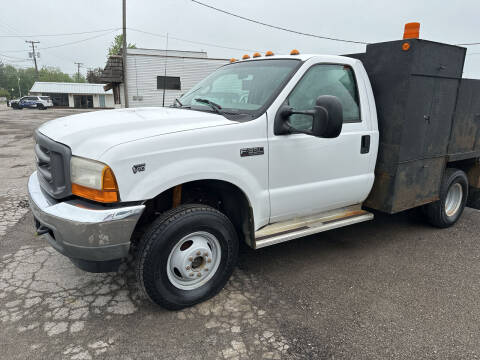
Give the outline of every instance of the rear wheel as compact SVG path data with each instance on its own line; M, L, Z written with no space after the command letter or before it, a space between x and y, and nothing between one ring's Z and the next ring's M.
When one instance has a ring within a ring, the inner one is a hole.
M429 222L433 225L440 228L445 228L454 225L460 217L464 209L468 195L468 180L466 174L461 170L452 168L448 168L445 172L440 191L440 200L425 206L425 214Z
M238 238L234 226L225 215L211 207L203 205L182 205L164 214L154 221L147 232L141 238L138 252L137 273L138 280L146 295L155 303L171 310L179 309L190 306L206 300L217 294L224 286L232 273L238 257Z
M37 104L37 108L40 110L45 110L46 108L43 104L39 103L41 104Z

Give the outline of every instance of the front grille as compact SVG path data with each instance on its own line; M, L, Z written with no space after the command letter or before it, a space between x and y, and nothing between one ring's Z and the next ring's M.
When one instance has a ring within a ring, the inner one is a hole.
M51 196L57 199L63 198L71 195L70 172L70 167L71 149L60 143L54 141L36 130L35 133L35 151L37 166L37 172L39 181L42 188L45 191Z

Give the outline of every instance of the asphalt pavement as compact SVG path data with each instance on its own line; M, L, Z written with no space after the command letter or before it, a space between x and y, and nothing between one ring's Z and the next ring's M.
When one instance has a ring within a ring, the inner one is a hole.
M238 267L224 290L216 297L200 305L177 312L168 311L151 304L139 293L130 260L126 262L118 273L92 274L79 270L64 257L51 249L43 238L34 236L33 220L28 208L26 190L27 177L34 171L32 130L47 120L74 113L79 110L6 110L0 113L0 358L5 359L342 359L475 359L480 357L480 246L479 242L480 212L467 208L458 225L442 231L426 225L415 211L391 216L376 213L373 221L300 239L255 251L243 248Z

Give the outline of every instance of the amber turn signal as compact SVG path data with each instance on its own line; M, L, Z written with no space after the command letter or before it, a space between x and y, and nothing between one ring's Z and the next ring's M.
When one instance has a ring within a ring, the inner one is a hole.
M242 58L243 60L250 59L250 56L247 54L243 55Z
M74 183L72 183L72 194L76 195L80 197L99 202L106 203L110 203L119 201L118 186L114 175L112 170L107 166L105 166L102 172L102 190L98 190Z
M231 58L230 61L230 63L233 63L237 61L237 59L235 58Z
M253 58L261 57L261 54L259 52L255 52L253 55Z
M290 55L299 55L300 53L297 49L293 49L290 53Z
M265 56L272 56L275 54L271 51L267 51L265 54Z

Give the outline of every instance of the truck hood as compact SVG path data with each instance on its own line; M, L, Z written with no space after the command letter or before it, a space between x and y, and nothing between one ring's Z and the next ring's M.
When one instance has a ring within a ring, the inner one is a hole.
M46 136L71 148L72 154L98 160L102 154L110 148L116 145L149 137L210 127L236 124L237 122L229 120L220 115L208 112L195 111L186 109L164 108L134 108L91 112L73 115L56 119L48 122L39 127L39 131Z

